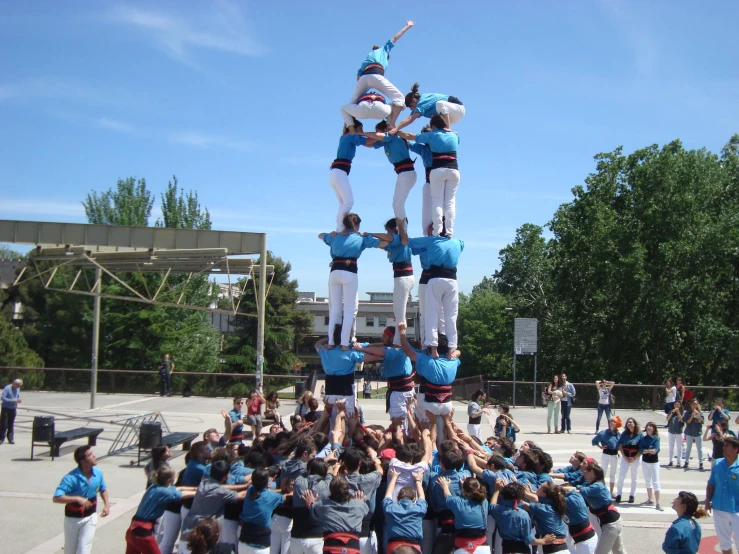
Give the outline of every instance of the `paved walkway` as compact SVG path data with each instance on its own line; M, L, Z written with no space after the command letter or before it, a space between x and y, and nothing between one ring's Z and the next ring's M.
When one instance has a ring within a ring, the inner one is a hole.
M0 465L5 471L0 487L0 520L4 541L2 552L6 554L48 554L62 552L63 538L63 511L50 500L55 488L64 474L74 468L71 452L85 441L76 441L63 446L60 457L53 462L42 447L37 450L37 459L30 462L30 440L33 415L55 415L57 430L86 426L106 428L95 449L98 458L106 454L121 427L110 421L142 413L161 411L172 431L191 431L200 433L210 427L222 428L221 408L230 409L230 399L193 398L128 395L97 395L98 409L89 410L89 395L69 393L22 392L23 400L16 421L16 445L0 445ZM626 524L625 541L629 553L660 552L665 532L675 515L669 507L678 490L690 490L703 499L708 472L666 468L666 453L660 458L663 465L661 475L664 513L637 504L647 499L640 471L635 505L622 504L620 508ZM143 469L131 465L136 455L135 449L132 453L103 458L99 464L105 476L112 502L111 516L100 520L93 549L94 554L118 554L124 550L125 531L144 491L145 479ZM573 433L569 435L546 434L546 409L521 408L512 411L512 416L522 429L518 440L533 440L553 456L556 468L566 465L571 453L578 449L597 457L598 450L589 445L594 431L595 409L573 409ZM387 423L383 400L368 400L361 403L368 423ZM621 418L635 417L643 427L650 420L662 424L663 416L655 412L619 411ZM703 520L704 540L700 552L715 552L712 520ZM459 424L465 424L466 405L458 404L455 417ZM280 412L286 415L294 411L294 401L285 398ZM172 465L177 470L184 467L182 450L176 452ZM661 444L666 452L666 435Z

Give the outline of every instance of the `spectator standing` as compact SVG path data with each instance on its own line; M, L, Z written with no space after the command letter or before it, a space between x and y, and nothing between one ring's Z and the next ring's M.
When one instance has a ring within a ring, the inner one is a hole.
M656 504L655 508L659 511L663 511L660 504L660 483L659 476L660 468L658 456L660 449L660 441L656 424L652 422L648 422L645 427L645 432L639 444L639 452L641 453L642 465L642 470L647 490L648 500L642 504L649 506ZM655 501L651 500L654 494Z
M551 433L551 428L552 416L554 422L555 434L559 434L558 426L558 422L560 418L560 406L563 395L560 384L560 375L554 374L546 389L547 409L547 423L548 433Z
M702 434L703 418L700 405L697 400L693 400L690 405L690 409L686 410L683 415L683 419L685 424L686 452L683 468L688 469L691 451L695 442L698 453L699 469L703 471L702 440Z
M680 466L682 458L682 437L684 426L682 404L676 401L672 410L667 415L668 438L669 450L669 460L668 467L672 467L674 451L676 450L677 456L677 466Z
M170 359L169 354L165 354L162 361L158 364L158 370L160 378L161 387L160 388L160 397L168 396L172 396L171 387L171 375L174 371L175 364Z
M664 410L665 414L669 415L672 411L677 400L677 389L674 385L671 379L667 379L665 383L665 390L666 394Z
M371 399L372 392L371 385L370 381L366 379L364 383L363 394L364 399Z
M483 404L487 395L482 389L478 389L472 396L469 404L468 405L468 432L471 436L476 437L482 441L481 432L481 420L483 413L490 413L486 408L490 405L488 404Z
M611 382L604 380L595 383L598 388L599 396L597 410L596 433L598 433L601 419L604 412L606 416L606 422L610 422L611 416L611 389L615 386L615 382Z
M250 425L253 435L253 441L256 441L261 434L262 428L262 422L261 407L265 402L264 398L258 390L254 390L250 392L249 398L246 403L247 415L246 422Z
M15 379L12 383L4 387L2 394L2 407L0 411L0 444L4 443L7 435L8 444L15 444L14 439L14 424L17 413L17 406L21 403L20 392L23 382L21 379Z
M615 502L620 503L625 479L628 473L631 472L631 485L630 490L629 503L634 503L634 497L637 486L637 480L640 454L639 449L639 445L643 436L640 431L638 422L632 418L628 418L625 424L624 430L619 438L618 447L622 457L619 469L619 474L617 488L617 494Z
M728 424L726 421L722 421L706 429L706 433L704 436L704 440L710 440L713 446L712 451L712 467L714 466L716 461L724 457L723 453L724 439L728 436L736 436L732 431L728 430Z
M575 387L567 381L567 375L563 372L560 377L561 389L563 396L561 402L561 426L560 433L571 433L571 421L570 416L576 393Z
M717 460L712 470L707 484L705 508L709 512L713 509L714 524L719 541L719 547L723 553L730 553L739 538L739 463L737 459L739 454L739 439L727 436L724 440L724 458Z
M728 427L730 420L730 411L725 408L725 403L722 398L718 398L715 402L714 408L709 414L708 418L711 426L715 426L716 423L726 422Z

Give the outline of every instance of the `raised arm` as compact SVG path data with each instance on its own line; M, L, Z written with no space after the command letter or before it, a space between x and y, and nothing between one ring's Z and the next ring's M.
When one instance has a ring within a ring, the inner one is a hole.
M407 232L404 225L399 225L398 227L400 239L402 244L408 246L409 242Z
M420 112L415 112L417 113L412 113L405 119L398 124L397 124L395 128L388 130L388 134L395 135L402 129L408 126L421 116ZM415 140L415 135L413 139Z
M466 458L467 464L468 469L472 472L475 477L481 478L484 470L477 465L473 452L468 449Z
M405 26L396 33L391 39L393 43L396 43L409 29L415 25L415 22L411 20L408 20Z
M322 346L328 343L328 337L324 337L317 342L315 344L315 349L317 350Z
M407 340L406 333L407 327L407 323L402 321L398 323L398 328L400 336L401 346L402 350L410 360L415 362L417 359L417 355L416 351L411 348Z

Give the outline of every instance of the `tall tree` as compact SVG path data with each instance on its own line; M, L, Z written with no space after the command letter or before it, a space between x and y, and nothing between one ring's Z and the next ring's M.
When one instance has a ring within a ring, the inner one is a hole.
M211 229L210 215L207 208L201 209L197 192L189 191L186 195L183 189L178 189L178 182L175 175L168 183L167 190L161 195L162 207L162 218L157 220L156 227L198 229L207 230Z
M461 376L482 374L485 378L508 378L511 372L512 350L512 324L511 317L506 309L507 301L504 296L484 286L477 286L469 296L461 295L459 306L459 348L462 354Z
M93 224L116 225L123 225L147 227L154 201L154 196L147 188L146 181L142 178L137 181L133 176L124 180L118 179L115 190L109 189L101 193L93 191L87 195L86 200L82 202L88 222Z

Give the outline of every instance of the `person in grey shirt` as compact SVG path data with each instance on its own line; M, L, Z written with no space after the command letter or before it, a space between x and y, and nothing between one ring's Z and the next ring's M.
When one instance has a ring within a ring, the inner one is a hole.
M226 504L241 502L245 497L247 485L232 485L224 486L228 478L230 471L229 463L224 460L219 460L212 464L209 477L202 480L197 489L192 506L182 523L178 554L190 554L187 542L189 533L201 521L208 518L215 518L221 525Z
M315 494L310 490L305 491L302 496L304 502L309 508L312 517L321 524L324 536L324 547L336 547L360 551L359 540L363 519L369 512L369 507L365 500L365 494L361 491L352 492L346 479L342 476L335 476L329 486L330 495L326 499L318 500ZM336 534L343 534L354 535L347 543L345 538L332 537Z
M672 467L675 451L677 456L677 466L681 466L682 454L682 436L684 427L682 406L680 402L674 402L673 409L667 415L667 421L669 453L669 460L668 467Z
M291 535L291 551L295 550L303 553L310 552L321 553L323 546L323 531L321 522L311 517L309 508L303 499L305 491L311 491L317 500L326 500L330 495L330 484L334 476L328 469L326 462L320 459L312 459L307 466L308 476L300 476L295 480L293 494L293 525ZM339 468L339 464L334 464L331 471L336 472Z
M571 422L570 415L576 393L574 385L568 382L566 373L562 373L560 378L561 388L563 395L561 401L561 433L571 433Z
M693 400L690 405L683 415L683 420L685 424L684 430L686 441L686 447L685 458L683 468L687 470L693 443L695 443L698 451L699 470L703 470L702 442L703 418L701 411L701 407L697 400Z

